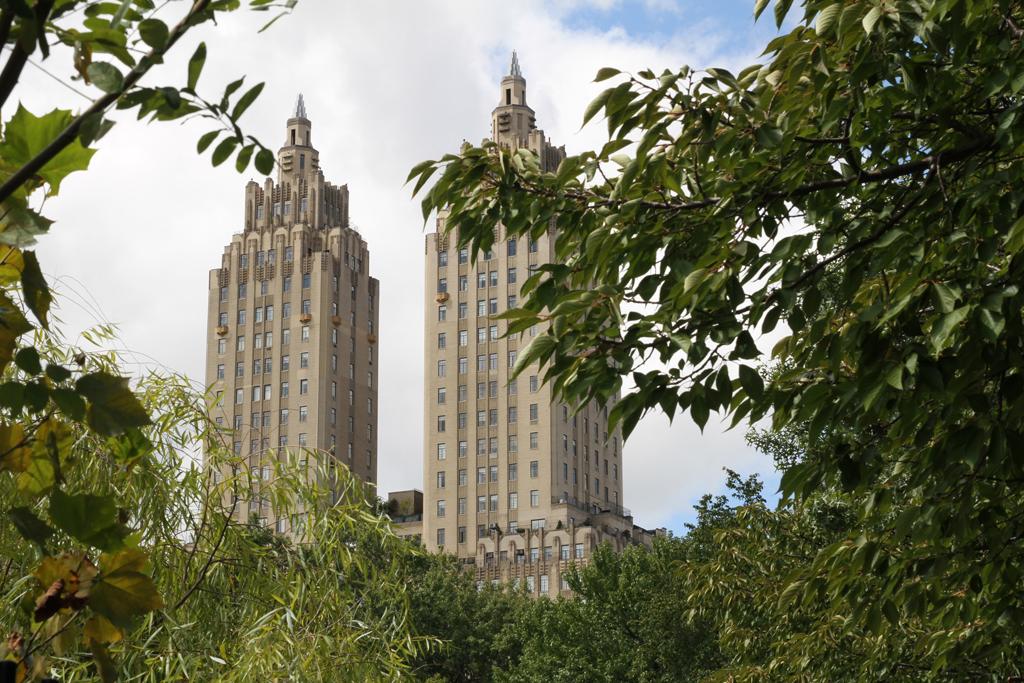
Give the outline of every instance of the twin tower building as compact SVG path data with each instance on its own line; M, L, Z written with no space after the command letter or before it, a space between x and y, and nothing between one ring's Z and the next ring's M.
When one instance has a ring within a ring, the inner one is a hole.
M562 573L574 563L587 562L593 549L606 540L619 549L633 543L649 543L652 533L634 525L629 511L623 507L622 435L608 429L608 407L592 403L579 408L558 402L533 367L514 379L510 376L518 353L531 339L530 333L504 338L504 324L493 316L517 305L520 287L535 267L554 258L554 231L536 241L506 236L500 226L493 251L472 255L443 232L443 213L436 232L425 236L424 490L392 493L390 504L400 534L420 538L429 550L455 554L483 582L517 582L529 593L553 596L569 592ZM258 480L272 475L270 464L285 448L314 450L372 485L377 482L379 414L388 407L379 401L379 332L380 294L378 281L371 276L368 245L349 221L349 188L326 182L301 94L277 157L277 178L246 185L243 231L233 236L217 269L210 271L206 379L212 390L211 415ZM492 140L511 149L527 147L552 171L565 156L564 148L555 148L536 125L516 54L502 82L499 103L492 113ZM279 516L258 493L232 507L237 518L295 535L300 515Z

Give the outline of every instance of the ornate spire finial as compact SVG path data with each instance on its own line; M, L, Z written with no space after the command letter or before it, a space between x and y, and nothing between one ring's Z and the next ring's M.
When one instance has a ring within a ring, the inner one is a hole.
M300 92L298 95L294 113L293 118L307 118L303 96Z
M522 77L522 75L516 51L513 50L511 63L510 70L510 75L517 77Z

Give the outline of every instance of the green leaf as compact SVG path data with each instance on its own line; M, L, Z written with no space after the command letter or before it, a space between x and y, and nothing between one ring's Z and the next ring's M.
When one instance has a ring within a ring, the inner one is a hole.
M228 137L221 141L214 150L212 157L212 163L214 167L218 166L226 160L231 155L238 143L237 139L233 137Z
M162 608L164 604L154 583L147 573L147 556L140 549L128 548L111 555L103 554L100 559L100 574L91 591L89 604L92 609L119 627L128 628L134 619L151 611Z
M129 530L118 522L118 511L112 496L85 494L69 495L56 488L50 496L50 518L57 527L69 535L85 544L107 551L113 551L122 547Z
M258 172L264 175L268 175L273 171L275 163L275 158L272 151L264 148L257 152L254 162L254 164Z
M164 48L167 42L169 35L169 31L167 26L163 21L153 18L148 18L139 23L137 27L141 38L147 45L158 50Z
M932 286L938 308L942 313L949 313L954 310L958 297L949 286L939 282L935 282Z
M198 82L200 76L206 59L207 51L205 42L201 42L194 52L188 63L188 74L187 89L194 91Z
M216 130L206 133L200 137L197 143L197 153L202 154L219 135L222 131Z
M38 351L33 347L26 347L19 350L14 357L15 364L26 373L33 376L38 375L42 373L42 367Z
M962 306L953 311L940 317L932 326L930 334L930 341L936 353L944 349L952 332L966 317L970 311L971 306Z
M30 246L36 242L36 237L47 232L53 221L47 219L28 207L23 197L13 196L4 203L3 208L0 212L0 244L16 247Z
M605 90L589 103L585 110L581 127L585 126L606 104L614 89L613 87Z
M28 163L47 147L73 121L71 111L56 109L41 117L37 117L19 104L17 111L7 123L4 132L3 142L0 146L0 156L9 167L19 167ZM48 197L58 194L61 182L70 173L86 169L95 151L86 148L76 138L48 162L37 174L40 179L49 185Z
M749 366L745 365L739 365L739 379L741 385L749 397L754 400L760 399L764 391L763 379L758 372Z
M23 251L24 265L21 280L25 303L39 321L44 329L49 329L48 320L48 314L52 300L52 295L44 278L34 251Z
M819 36L827 33L834 24L843 6L842 3L835 3L819 11L816 17L815 31Z
M594 82L600 82L608 79L617 75L622 72L618 69L610 67L602 67L597 73L596 77L594 78Z
M118 68L111 64L106 62L92 62L87 69L87 73L89 80L101 90L107 93L115 93L120 91L123 87L123 76Z
M7 515L21 536L27 540L31 541L42 547L54 532L52 528L37 516L29 507L14 507L7 511Z
M876 24L880 18L882 12L880 6L876 6L867 12L862 20L862 25L867 35L871 34Z
M793 0L776 0L774 11L774 15L777 27L780 29L790 8Z
M236 122L240 117L249 107L259 95L263 89L265 84L261 82L251 88L242 95L236 103L231 113L231 119Z
M242 148L239 152L236 159L236 170L240 173L244 172L248 166L249 162L254 150L255 144L249 144Z
M773 125L769 124L765 124L757 128L756 133L756 137L758 141L763 147L770 148L778 147L783 139L783 135L782 131Z
M754 10L754 16L755 20L759 18L768 5L771 0L756 0Z
M87 420L90 427L99 434L109 436L120 434L128 428L144 426L150 424L149 416L129 387L128 379L101 372L84 375L76 383L76 390L88 399Z

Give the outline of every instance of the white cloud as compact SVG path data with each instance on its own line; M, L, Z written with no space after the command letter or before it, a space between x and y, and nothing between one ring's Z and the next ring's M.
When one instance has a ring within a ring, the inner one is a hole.
M303 91L327 179L350 186L353 218L370 245L372 273L381 280L380 366L381 370L380 480L382 491L422 486L422 335L423 239L419 207L403 184L409 167L455 149L464 138L478 143L489 131L489 118L512 48L518 49L538 123L556 144L565 144L570 153L600 144L600 124L578 131L584 105L604 86L590 82L597 69L608 64L630 69L688 64L733 66L747 59L721 53L722 39L701 26L662 44L642 42L615 28L604 31L567 28L566 14L575 3L383 2L367 3L302 1L294 13L262 35L254 32L266 15L228 17L217 30L203 29L211 51L199 86L212 97L239 73L268 83L263 95L244 117L246 127L273 147L283 139L284 123L298 91ZM222 248L241 227L244 183L254 172L239 177L229 166L214 169L193 149L204 125L143 124L123 120L103 141L88 173L70 177L46 211L58 221L39 247L43 266L65 291L96 298L106 319L119 323L124 344L138 353L139 363L155 361L201 380L204 360L207 270L218 265ZM749 471L765 464L742 443L742 434L725 435L713 424L702 438L688 421L680 420L670 429L660 416L644 420L625 452L625 502L644 526L658 526L686 511L699 494L719 487L724 464ZM27 107L38 112L55 104L79 107L82 101L33 70L19 91ZM94 322L96 314L65 297L61 314L71 331ZM150 82L181 82L193 39Z

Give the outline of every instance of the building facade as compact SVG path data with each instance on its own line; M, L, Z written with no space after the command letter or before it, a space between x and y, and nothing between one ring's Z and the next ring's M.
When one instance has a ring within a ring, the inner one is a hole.
M585 562L596 545L607 540L618 548L643 539L628 510L622 507L623 475L620 432L608 430L608 407L591 403L576 409L553 399L550 387L541 383L537 366L510 380L517 354L538 330L505 339L505 323L492 317L517 305L520 287L535 267L554 259L554 231L535 240L510 237L498 225L494 249L473 259L466 249L457 249L455 236L443 236L444 213L437 218L437 232L425 236L425 335L424 542L429 550L454 553L476 572L478 582L516 581L534 595L556 595L567 591L562 573L574 562ZM536 126L535 113L526 102L526 82L514 53L509 73L501 82L499 103L492 112L492 141L511 150L526 148L537 154L543 169L554 170L565 156L564 148L553 146Z
M277 153L277 178L246 184L242 232L233 235L222 256L220 267L210 271L206 380L212 391L211 416L229 434L235 454L245 457L256 478L266 478L273 469L268 465L287 447L312 449L345 465L363 481L375 483L377 470L378 361L377 354L379 282L369 275L370 264L367 244L349 222L349 188L326 182L311 135L311 126L300 94L293 115L287 122L285 143ZM235 510L240 519L272 525L280 532L289 532L294 520L276 519L267 501L256 496Z

